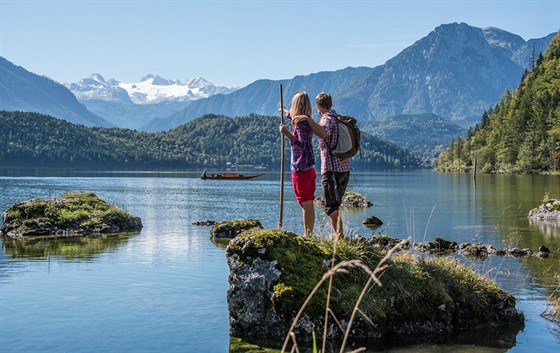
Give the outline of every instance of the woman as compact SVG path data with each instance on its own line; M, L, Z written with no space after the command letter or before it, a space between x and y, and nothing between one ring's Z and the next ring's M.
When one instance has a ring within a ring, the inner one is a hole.
M311 118L312 110L310 99L307 93L300 91L295 94L292 100L291 108L288 112L287 108L282 107L291 121L293 125L291 133L287 127L280 123L279 131L289 138L291 147L291 165L292 183L297 201L302 209L304 232L304 236L309 237L313 236L313 231L315 220L315 215L313 202L315 198L316 180L315 161L312 143L313 133L307 121L301 118L305 116ZM295 124L294 121L300 121Z

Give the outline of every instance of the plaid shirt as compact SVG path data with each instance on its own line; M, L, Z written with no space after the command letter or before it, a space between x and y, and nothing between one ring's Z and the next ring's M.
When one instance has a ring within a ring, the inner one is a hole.
M314 153L312 143L313 132L307 122L301 122L293 127L292 134L295 138L291 145L291 170L295 172L306 170L314 167L315 163Z
M351 168L349 159L342 159L338 157L330 155L327 146L336 147L334 146L338 132L337 113L333 108L321 117L319 124L325 128L327 135L324 139L319 138L321 155L321 175L328 171L341 172L350 172Z

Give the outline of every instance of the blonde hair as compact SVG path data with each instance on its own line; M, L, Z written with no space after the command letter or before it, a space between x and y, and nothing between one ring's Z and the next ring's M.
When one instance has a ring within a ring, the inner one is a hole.
M307 93L303 91L299 91L293 96L292 103L290 111L290 115L293 117L300 115L305 115L311 117L312 115L312 109L310 99Z

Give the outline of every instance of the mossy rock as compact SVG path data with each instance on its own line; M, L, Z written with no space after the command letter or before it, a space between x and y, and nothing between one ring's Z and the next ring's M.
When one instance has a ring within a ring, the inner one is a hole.
M315 285L321 278L326 270L325 263L329 257L329 253L317 245L318 241L302 237L292 232L279 230L253 229L241 234L229 242L226 253L230 269L228 297L228 306L230 314L230 333L236 337L268 338L277 339L286 333L294 314ZM317 300L309 306L318 315L324 311L322 305L324 301ZM323 289L318 297L324 300L327 291Z
M560 200L547 198L540 206L531 210L528 215L528 218L537 220L554 221L560 221Z
M342 200L341 206L349 208L364 208L371 207L373 204L362 195L356 192L347 190L344 194ZM324 207L325 203L324 196L320 195L314 199L315 203Z
M61 197L49 199L33 199L28 201L16 203L3 214L3 223L0 229L0 235L12 238L18 238L32 236L45 236L49 237L68 236L80 236L94 234L121 233L139 231L142 227L141 219L128 213L128 212L106 202L91 192L67 192Z
M361 221L363 222L360 222L366 227L370 229L375 229L383 225L383 222L378 218L374 216L371 216Z
M458 248L458 244L456 242L448 240L438 237L437 237L432 241L427 241L415 244L416 249L422 252L428 252L438 254L457 252Z
M234 238L243 232L251 229L256 228L262 229L263 227L260 221L255 219L251 219L241 220L238 219L233 221L227 221L215 222L210 230L211 238L216 239L232 239Z
M506 335L516 334L524 325L523 315L516 310L514 297L503 291L492 281L478 274L471 268L454 259L444 257L434 258L415 257L408 251L402 251L389 259L387 268L379 275L382 285L368 287L360 307L361 313L352 324L351 340L373 345L395 339L404 342L427 342L435 339L444 340L458 333L481 327L493 329L508 327ZM227 299L230 316L230 332L233 337L281 340L285 338L296 314L308 296L329 269L333 250L333 243L325 240L309 239L287 231L254 229L241 234L230 242L226 250L230 273ZM350 267L334 276L329 306L345 329L355 304L369 277L361 267ZM376 241L360 237L353 237L338 243L335 262L355 260L373 270L388 251ZM297 340L308 341L314 332L323 332L327 287L326 282L321 285L306 307L295 329ZM327 331L331 339L341 339L343 334L331 319Z

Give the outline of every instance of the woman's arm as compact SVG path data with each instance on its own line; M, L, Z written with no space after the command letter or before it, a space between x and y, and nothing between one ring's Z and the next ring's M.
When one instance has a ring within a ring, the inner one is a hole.
M283 134L289 139L290 143L293 143L296 138L292 134L284 124L280 124L279 131Z

